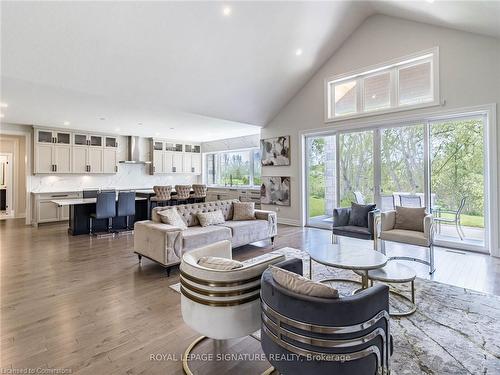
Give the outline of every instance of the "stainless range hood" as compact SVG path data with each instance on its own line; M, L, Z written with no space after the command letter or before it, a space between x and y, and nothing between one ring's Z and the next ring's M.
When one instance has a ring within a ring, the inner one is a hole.
M142 160L142 155L144 155L142 148L143 144L139 136L128 136L127 139L128 143L127 152L127 159L119 161L119 163L132 164L151 164L151 161Z

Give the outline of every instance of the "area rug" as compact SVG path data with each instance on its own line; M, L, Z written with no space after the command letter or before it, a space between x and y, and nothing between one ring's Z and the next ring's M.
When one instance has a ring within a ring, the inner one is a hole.
M443 375L474 374L500 374L500 297L481 293L433 281L417 278L415 282L417 310L412 316L391 319L391 330L394 340L394 353L391 360L391 369L393 374L402 375L430 374ZM359 276L349 271L336 269L313 262L313 275L315 280L336 277L359 280ZM309 258L306 252L291 248L283 248L273 251L291 257L297 257L303 259L304 275L309 276ZM338 283L334 286L340 290L342 295L350 294L355 287L348 283ZM401 308L403 303L391 298L391 308ZM175 291L180 292L178 283L169 286ZM403 286L400 291L407 292Z

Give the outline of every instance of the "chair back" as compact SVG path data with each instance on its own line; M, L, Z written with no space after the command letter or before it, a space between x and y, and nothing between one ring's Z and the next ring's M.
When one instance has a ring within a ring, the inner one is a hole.
M387 285L378 284L353 295L337 298L322 298L308 296L296 293L279 285L274 281L271 270L267 269L263 274L261 284L261 303L262 309L261 342L262 348L269 361L279 373L323 374L377 374L388 373L391 353L391 338L389 332L389 289ZM303 267L301 259L295 258L275 265L301 275ZM312 361L303 360L304 357L318 358Z
M181 310L183 318L186 324L201 334L214 339L226 339L247 336L260 328L260 293L262 273L267 269L269 265L284 260L284 254L266 254L250 260L240 268L229 270L215 270L198 265L198 261L201 257L210 256L232 259L231 241L221 241L187 252L183 254L180 267L181 299Z
M466 203L467 197L463 197L461 200L461 201L457 210L456 216L460 216L464 208Z
M101 192L97 194L96 207L96 219L108 218L112 218L116 216L116 192Z
M396 209L395 208L394 196L392 195L382 195L381 198L381 211L383 212L388 211Z
M155 194L156 200L160 201L165 200L170 200L171 198L172 186L168 185L166 186L153 186L153 190Z
M420 196L418 195L400 195L400 200L401 206L406 207L422 207L422 201Z
M99 191L98 189L83 189L83 197L84 199L89 198L97 198L97 193L98 195Z
M186 200L190 198L191 185L175 185L175 190L177 194L176 197L176 199L181 200Z
M352 194L354 194L355 198L357 204L365 204L365 199L363 194L359 191L356 191Z
M105 193L109 192L112 192L116 194L116 189L111 188L109 189L102 189L99 191Z
M193 184L192 186L193 192L194 190L193 198L205 198L207 195L207 186L203 184Z
M117 216L131 216L135 215L135 201L136 193L132 191L133 192L127 192L121 191L118 195L117 212Z

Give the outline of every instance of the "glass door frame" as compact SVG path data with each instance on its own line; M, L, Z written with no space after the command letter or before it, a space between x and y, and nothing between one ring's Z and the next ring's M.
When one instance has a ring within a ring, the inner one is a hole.
M434 243L438 246L484 253L489 253L496 256L500 256L498 227L499 227L498 213L497 162L496 110L495 105L484 105L462 110L442 111L435 114L409 117L399 119L381 120L350 125L348 123L316 130L309 130L301 132L301 155L302 159L301 176L301 201L301 220L306 226L310 226L308 215L309 211L309 191L307 177L307 145L306 138L325 136L336 136L336 196L338 203L340 197L339 176L339 134L373 130L374 195L376 204L380 206L381 168L380 152L381 148L381 132L383 128L398 127L420 124L424 124L424 192L425 206L430 207L431 182L430 177L430 127L432 123L447 120L483 117L484 173L484 241L483 246L477 246L450 241L439 240Z

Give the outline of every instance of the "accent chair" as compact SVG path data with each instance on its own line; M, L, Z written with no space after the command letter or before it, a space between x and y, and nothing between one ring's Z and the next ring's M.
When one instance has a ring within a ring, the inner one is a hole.
M338 243L338 240L337 236L341 236L374 241L374 248L377 249L377 229L375 223L375 218L380 212L375 205L359 205L353 202L351 208L337 208L333 210L332 243ZM363 207L367 217L359 217L354 220L353 211L358 209Z
M392 354L392 340L389 330L389 289L387 285L379 284L346 297L334 298L313 297L297 293L280 285L274 280L271 270L266 270L262 276L261 296L262 310L261 343L265 355L277 371L282 374L340 374L347 375L388 374L390 369L390 358ZM302 260L295 258L276 264L276 266L302 275Z

